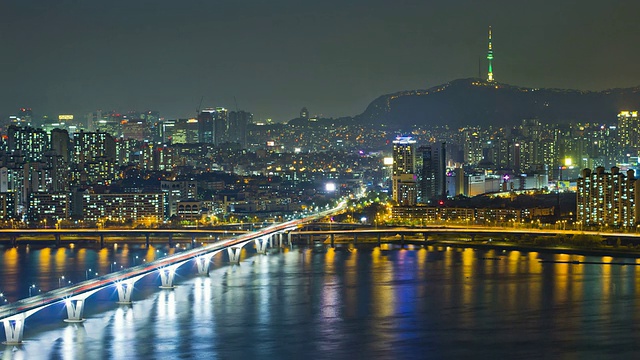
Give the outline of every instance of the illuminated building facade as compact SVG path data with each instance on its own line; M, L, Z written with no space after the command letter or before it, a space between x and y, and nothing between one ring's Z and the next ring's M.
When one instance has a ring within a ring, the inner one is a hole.
M8 150L11 152L19 152L23 155L25 163L26 162L40 161L45 152L48 150L49 144L49 139L47 133L41 129L37 129L27 126L26 127L11 125L8 129Z
M605 171L604 167L598 167L593 171L585 168L577 182L577 221L586 226L606 226L614 228L629 228L636 225L640 209L636 207L639 194L637 188L638 181L634 176L634 170L629 170L625 173L620 172L619 168L613 166L610 173Z
M52 221L49 226L53 227L55 221L67 219L69 215L70 198L68 193L55 194L45 193L32 193L29 197L29 201L28 216L31 221L41 221L43 220Z
M416 152L415 143L417 142L410 137L398 137L393 142L393 159L392 182L392 192L393 200L400 205L415 205L417 201L417 176L415 167L416 159Z
M640 119L638 116L638 111L621 111L618 115L618 147L621 153L622 158L628 153L630 153L632 157L638 155L638 151L640 148Z
M112 194L96 194L84 193L82 196L82 210L83 218L88 221L96 221L108 219L118 221L124 221L129 220L138 221L146 219L152 219L156 221L162 220L164 215L164 202L162 193L134 193Z
M91 183L103 185L108 185L116 176L115 168L116 156L116 144L112 136L105 132L84 132L82 131L74 134L73 158L75 167L73 168L72 177L75 183Z

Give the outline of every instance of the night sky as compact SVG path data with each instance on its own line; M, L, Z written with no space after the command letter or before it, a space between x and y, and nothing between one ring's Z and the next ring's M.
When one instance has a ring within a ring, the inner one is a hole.
M23 106L31 106L36 116L72 113L81 116L96 109L125 111L155 109L168 118L193 116L203 96L203 106L223 106L235 110L234 95L239 108L253 112L256 119L288 120L298 116L300 108L307 106L312 114L333 117L357 115L377 96L405 89L423 89L459 78L477 77L479 56L485 57L487 25L493 26L495 80L515 85L596 90L640 85L640 1L592 0L555 1L485 0L418 1L364 0L351 1L263 0L7 0L0 2L0 116L4 118Z

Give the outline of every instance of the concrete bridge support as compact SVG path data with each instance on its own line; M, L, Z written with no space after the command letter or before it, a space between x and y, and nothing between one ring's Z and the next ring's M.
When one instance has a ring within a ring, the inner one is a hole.
M80 295L69 298L65 300L65 305L67 312L68 317L63 321L71 323L77 323L84 322L86 319L83 318L84 304L86 299L100 289L97 289Z
M5 331L6 341L2 343L8 345L18 345L22 343L23 337L24 328L24 324L26 317L23 313L10 318L3 320L4 327Z
M336 234L332 233L330 235L330 243L332 248L335 248L335 235Z
M63 321L67 322L74 323L84 322L86 319L83 318L84 303L85 299L81 298L76 300L68 299L65 301L65 305L67 312L68 318Z
M145 244L147 249L149 248L150 244L150 235L151 234L147 233L145 235Z
M169 244L169 248L173 248L174 247L173 244L173 234L170 233L168 239Z
M259 254L266 254L267 245L271 238L270 236L264 236L255 240L256 249Z
M60 234L54 234L55 242L56 247L60 247L61 243L61 239Z
M15 316L8 317L2 320L4 327L5 331L5 335L6 341L2 344L11 345L21 345L23 340L24 326L26 318L30 316L45 307L44 306L38 308L14 315Z
M17 236L15 235L11 235L10 237L11 245L12 247L16 247L17 245Z
M161 278L161 284L160 288L163 289L172 289L176 287L173 284L173 283L175 276L175 266L170 266L172 267L168 267L159 269L159 273Z
M100 234L100 248L104 248L105 247L104 234Z
M216 254L223 250L219 250L214 252L206 254L202 256L199 256L195 258L198 274L202 276L207 276L208 274L211 258Z
M237 246L235 247L228 247L227 250L229 257L229 261L234 264L239 264L240 259L240 255L242 248L242 246Z
M143 277L147 275L145 274L127 279L123 281L116 282L116 287L118 295L118 299L117 304L123 304L127 305L132 304L131 297L134 287L135 282L136 282Z
M116 287L118 295L118 299L117 303L120 304L126 304L124 305L132 304L131 297L133 291L134 285L134 281L125 281L117 283Z

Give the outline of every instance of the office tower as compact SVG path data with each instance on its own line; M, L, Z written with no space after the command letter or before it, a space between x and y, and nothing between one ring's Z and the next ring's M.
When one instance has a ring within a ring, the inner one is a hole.
M228 125L229 127L228 118L228 110L221 107L217 107L216 109L214 123L214 145L219 146L224 143L228 141Z
M214 143L214 129L215 109L209 108L202 110L198 117L198 142L210 144Z
M417 178L415 168L416 157L415 156L415 143L417 142L410 137L398 137L393 142L393 159L392 182L392 192L393 200L400 205L415 205L417 201Z
M489 26L488 39L488 50L487 54L488 66L488 75L487 80L488 82L492 82L494 81L493 72L493 68L492 63L493 59L492 38L492 31L491 26Z
M640 209L636 205L640 193L637 188L639 182L634 176L634 171L629 169L626 173L621 173L617 167L612 167L610 173L605 172L604 167L597 167L594 172L589 169L584 169L581 176L577 181L577 206L576 221L585 226L607 226L613 228L628 228L636 226Z
M8 130L8 151L21 153L25 162L29 162L40 161L46 150L48 150L49 146L48 136L45 131L41 129L37 129L27 126L26 127L11 125Z
M640 119L638 116L638 111L621 111L618 115L618 131L619 139L618 146L621 156L624 158L626 154L630 154L632 156L637 156L640 148Z
M199 121L195 119L179 119L174 123L172 133L170 139L172 144L191 144L199 142Z
M419 182L420 184L420 197L422 203L427 203L431 200L447 197L446 170L446 142L439 145L435 144L422 146L418 149L418 153L421 159L421 165Z
M120 137L122 130L122 123L128 118L121 113L113 112L106 114L99 110L96 112L88 115L88 128L93 131L100 132L105 132L109 134L114 137Z
M248 112L244 111L230 111L229 114L229 135L228 137L230 142L239 143L243 149L246 148L247 142L247 130L248 124L252 122L252 114Z
M150 134L150 129L149 124L146 120L140 119L131 119L122 122L122 137L126 139L133 139L141 141L149 140Z
M463 132L464 140L463 144L464 152L464 160L465 164L472 165L476 165L483 160L483 142L479 134L481 129L477 128L466 128Z

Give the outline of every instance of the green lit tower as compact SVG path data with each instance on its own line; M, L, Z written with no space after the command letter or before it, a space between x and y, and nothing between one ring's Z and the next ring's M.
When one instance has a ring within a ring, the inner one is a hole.
M492 33L491 26L489 26L488 35L488 51L487 55L488 65L488 76L487 80L488 82L492 82L494 81L492 68L493 55L492 44Z

